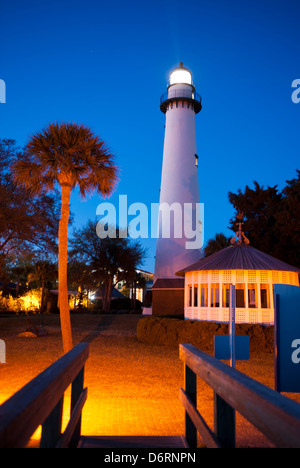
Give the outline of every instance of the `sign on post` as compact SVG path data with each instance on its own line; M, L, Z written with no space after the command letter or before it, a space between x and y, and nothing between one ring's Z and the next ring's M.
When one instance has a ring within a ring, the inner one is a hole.
M223 360L227 360L231 361L230 336L226 335L215 335L214 339L215 349L214 355L216 359ZM250 360L250 337L245 335L235 335L235 360Z
M275 308L275 315L274 319L275 329L275 389L279 392L291 392L296 393L300 392L300 287L282 284L274 284Z

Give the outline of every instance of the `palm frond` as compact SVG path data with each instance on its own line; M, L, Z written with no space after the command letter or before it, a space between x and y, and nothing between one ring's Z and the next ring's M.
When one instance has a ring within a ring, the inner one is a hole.
M94 135L90 129L76 123L51 123L48 127L30 136L26 149L26 157L15 164L14 171L16 182L24 186L37 194L44 188L52 190L56 184L68 184L73 188L78 186L83 197L95 191L104 196L112 193L118 181L118 171L114 163L114 156L99 137Z

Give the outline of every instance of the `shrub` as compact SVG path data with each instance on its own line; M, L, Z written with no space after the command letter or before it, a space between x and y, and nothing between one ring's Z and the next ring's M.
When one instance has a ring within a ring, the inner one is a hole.
M137 328L137 339L142 342L150 344L177 346L181 343L189 343L206 352L214 353L214 335L224 335L228 334L229 330L228 324L224 323L173 319L150 316L142 318L138 323ZM265 326L258 324L236 324L236 335L246 335L250 336L250 352L263 351L270 353L274 351L274 326Z
M1 290L0 293L0 312L18 312L17 302L18 301L11 296L12 295L7 296L3 296L3 292Z
M27 292L23 295L17 298L13 298L10 294L8 297L3 296L2 291L0 293L0 312L13 312L17 314L22 313L34 312L33 313L39 312L41 299L41 289L34 289L36 290L31 290Z

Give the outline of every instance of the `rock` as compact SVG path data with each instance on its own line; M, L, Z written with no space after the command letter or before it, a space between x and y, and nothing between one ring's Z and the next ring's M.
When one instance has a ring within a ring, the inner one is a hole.
M33 338L37 338L37 335L35 333L27 331L23 332L22 332L17 335L19 337Z

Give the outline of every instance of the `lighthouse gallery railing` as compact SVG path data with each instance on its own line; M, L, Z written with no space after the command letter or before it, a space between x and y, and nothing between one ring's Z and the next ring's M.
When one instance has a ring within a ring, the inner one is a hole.
M177 98L187 98L192 99L198 102L199 103L201 103L201 96L196 92L189 90L180 89L176 90L176 89L169 93L168 91L163 94L160 99L160 104L169 99Z

